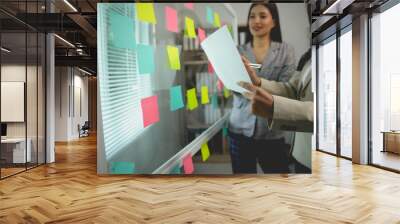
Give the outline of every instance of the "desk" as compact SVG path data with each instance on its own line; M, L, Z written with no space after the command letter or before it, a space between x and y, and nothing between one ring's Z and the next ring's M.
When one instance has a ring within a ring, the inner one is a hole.
M384 131L380 133L383 133L383 148L382 152L390 152L400 154L400 131Z
M31 162L31 140L29 137L27 140L28 143L25 152L25 138L7 138L5 139L1 139L2 150L1 154L4 159L5 159L7 163L20 163ZM27 162L26 160L27 157Z

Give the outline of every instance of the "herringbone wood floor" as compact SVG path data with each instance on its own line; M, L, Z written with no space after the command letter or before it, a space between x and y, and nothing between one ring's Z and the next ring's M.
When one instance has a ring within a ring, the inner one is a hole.
M313 152L313 174L285 176L277 175L260 176L210 177L203 176L199 177L109 176L100 177L96 175L96 145L94 137L67 144L57 144L56 153L57 163L40 167L7 179L0 181L0 223L173 223L382 223L400 223L400 175L368 166L351 165L351 162L318 152Z

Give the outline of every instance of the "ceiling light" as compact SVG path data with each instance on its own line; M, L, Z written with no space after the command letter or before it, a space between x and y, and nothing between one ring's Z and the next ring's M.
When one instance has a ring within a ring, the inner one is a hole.
M2 47L1 46L1 51L3 51L7 53L10 53L12 51L6 48Z
M73 11L78 12L78 10L69 2L67 1L69 0L64 0L64 1Z
M74 45L65 39L60 36L56 34L54 34L55 36L56 37L68 45L74 48L75 48L75 45Z
M87 71L82 69L78 67L78 71L79 70L84 73L90 76L93 75Z

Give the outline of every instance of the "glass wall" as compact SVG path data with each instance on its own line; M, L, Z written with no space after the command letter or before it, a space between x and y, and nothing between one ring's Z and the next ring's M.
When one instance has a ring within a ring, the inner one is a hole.
M0 160L0 178L4 178L11 175L18 173L45 163L45 60L46 56L45 51L45 35L39 31L22 22L18 22L14 17L1 13L0 14L1 25L0 30L0 37L1 55L0 59L1 103L0 109L1 129ZM16 10L15 13L21 13L25 12L34 13L43 11L43 1L38 1L26 3L21 1L16 4L7 1L0 3L0 7L10 10Z
M400 102L399 98L400 94L400 66L398 54L400 51L400 32L396 28L400 19L400 4L399 4L381 13L374 15L371 20L372 41L371 58L372 62L371 65L372 69L371 76L371 105L370 118L371 122L370 129L372 144L372 150L371 159L373 164L400 171Z
M340 145L340 154L345 157L352 158L352 38L351 25L349 27L345 29L339 39L340 43Z
M336 87L336 75L337 77L336 68L336 36L333 36L319 46L317 54L318 54L318 115L318 149L324 151L331 153L336 153L336 105L336 98L337 94Z

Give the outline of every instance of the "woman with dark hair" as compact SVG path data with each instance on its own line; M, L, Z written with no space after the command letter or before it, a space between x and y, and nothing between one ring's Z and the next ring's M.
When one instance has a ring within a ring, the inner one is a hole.
M273 131L269 130L266 120L251 113L251 102L239 94L234 94L233 106L229 122L229 144L233 173L257 173L257 163L259 164L264 173L289 173L288 167L290 160L290 145L286 144L285 139L291 142L291 133L280 131ZM247 43L239 48L240 53L252 63L262 64L262 68L257 73L258 76L268 80L287 82L295 69L294 49L282 41L278 10L275 4L271 3L253 3L250 7L247 21L248 33Z

